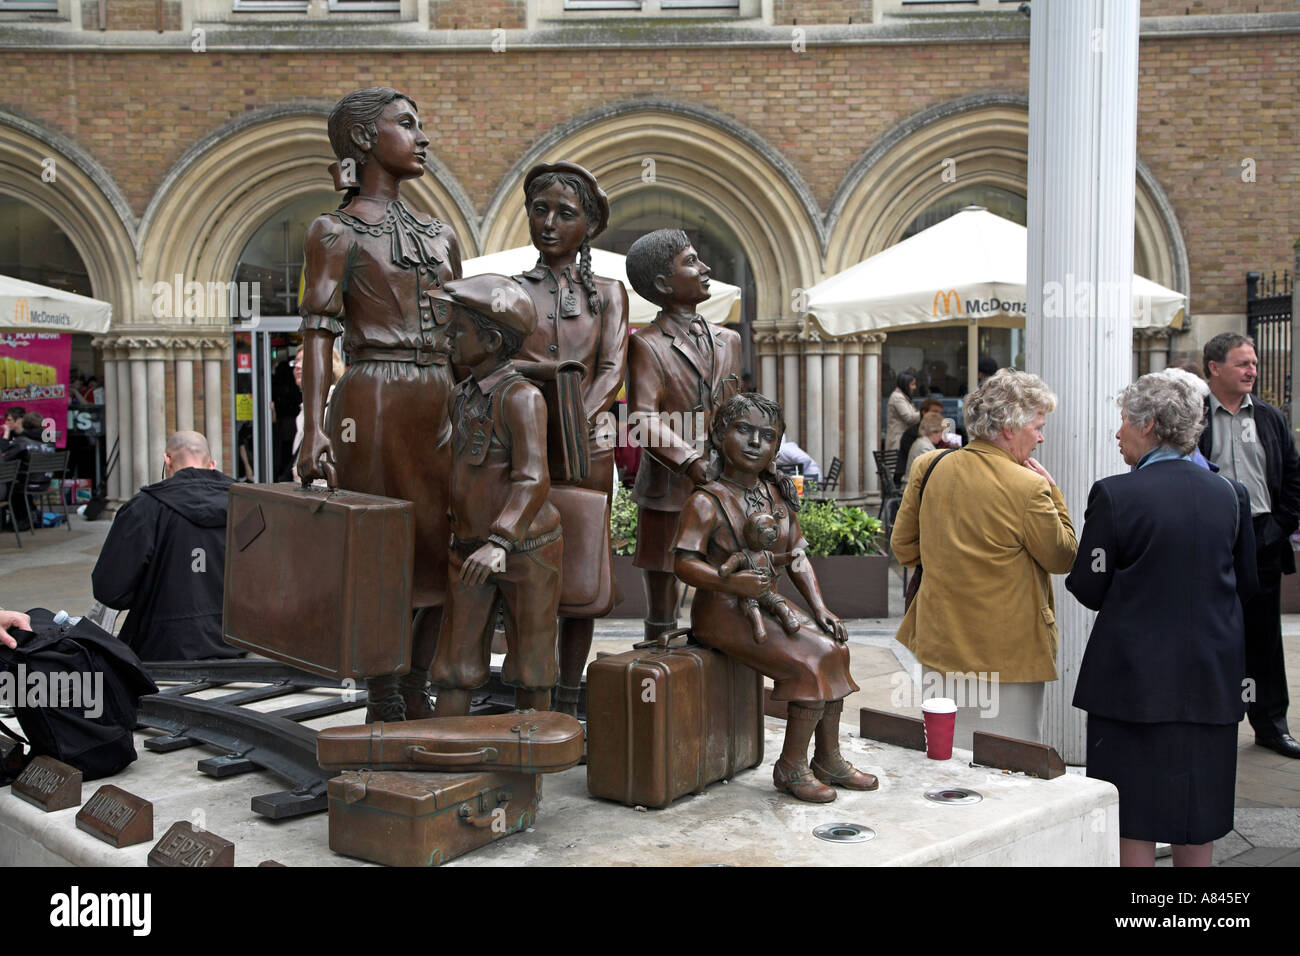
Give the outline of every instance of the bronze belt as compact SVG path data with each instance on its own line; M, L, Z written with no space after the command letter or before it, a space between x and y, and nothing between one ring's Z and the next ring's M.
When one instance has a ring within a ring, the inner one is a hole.
M436 364L446 364L446 354L433 349L425 348L395 348L361 347L349 353L350 363L365 361L385 361L413 363L419 366L430 366ZM439 357L443 358L441 362L437 361Z
M552 531L544 533L536 537L525 539L517 543L510 552L511 554L527 552L538 549L557 540L562 537L562 529L558 528ZM483 545L492 543L485 539L462 539L453 535L451 541L451 547L469 554Z

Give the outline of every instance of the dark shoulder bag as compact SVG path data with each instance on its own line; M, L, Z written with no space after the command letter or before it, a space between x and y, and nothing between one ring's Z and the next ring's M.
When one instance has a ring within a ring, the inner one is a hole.
M919 524L921 505L925 488L931 474L938 463L945 456L960 449L947 449L938 454L927 469L922 478L918 493L917 508L917 520L919 529ZM913 575L906 588L904 596L905 606L905 611L909 608L915 596L919 590L923 574L923 566L918 564Z

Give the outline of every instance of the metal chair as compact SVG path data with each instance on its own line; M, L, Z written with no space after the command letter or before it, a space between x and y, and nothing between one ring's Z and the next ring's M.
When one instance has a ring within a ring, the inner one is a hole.
M52 494L56 495L58 503L63 515L65 528L70 531L67 503L63 493L63 483L67 468L69 454L66 450L59 452L31 452L28 461L24 491L31 510L31 526L33 530L43 521L45 499Z
M900 455L897 449L885 451L873 451L881 497L881 504L877 517L883 521L887 504L894 499L901 499L901 492L895 483L893 475Z
M13 525L15 535L19 548L23 547L13 506L14 496L19 490L20 478L19 474L22 462L16 459L10 461L0 462L0 487L5 493L5 499L0 501L0 509L7 510L9 519Z
M822 477L819 483L819 487L822 492L833 491L838 491L838 482L842 467L842 460L837 456L833 456L830 466Z

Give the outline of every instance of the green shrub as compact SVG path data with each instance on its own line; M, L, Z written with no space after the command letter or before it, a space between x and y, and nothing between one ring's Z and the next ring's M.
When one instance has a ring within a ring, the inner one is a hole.
M799 514L799 521L808 545L807 553L811 556L821 557L837 555L874 555L883 553L880 540L883 530L881 522L859 507L841 506L832 501L806 502Z
M611 506L611 542L615 555L633 555L635 551L637 531L638 510L629 490L620 485Z

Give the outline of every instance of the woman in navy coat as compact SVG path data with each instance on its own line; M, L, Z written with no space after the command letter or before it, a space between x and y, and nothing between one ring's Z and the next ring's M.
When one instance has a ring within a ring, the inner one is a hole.
M1087 774L1116 784L1120 797L1120 858L1123 866L1153 866L1155 842L1170 842L1175 866L1209 866L1214 842L1233 828L1237 725L1245 710L1243 603L1256 589L1255 549L1248 494L1242 486L1189 461L1202 427L1202 401L1188 384L1161 374L1149 374L1120 392L1122 423L1116 435L1124 460L1136 470L1097 481L1091 490L1076 562L1065 586L1084 606L1099 611L1084 655L1073 704L1088 712Z

